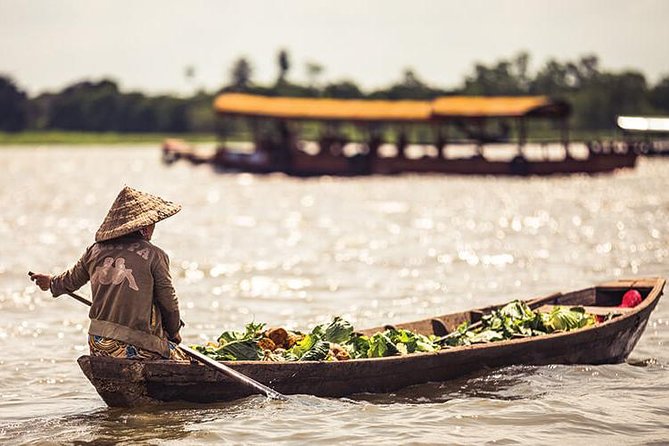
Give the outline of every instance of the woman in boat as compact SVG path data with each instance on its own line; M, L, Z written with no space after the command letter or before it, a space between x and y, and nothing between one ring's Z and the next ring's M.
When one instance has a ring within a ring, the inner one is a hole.
M54 297L77 290L90 280L92 291L92 304L89 315L91 319L88 342L92 356L108 356L135 359L185 359L184 355L175 346L181 342L180 332L181 324L178 302L169 271L169 259L165 252L150 242L156 223L173 215L181 209L179 205L126 186L119 194L95 236L95 243L88 248L78 262L69 270L59 275L35 274L31 277L43 291L50 290Z

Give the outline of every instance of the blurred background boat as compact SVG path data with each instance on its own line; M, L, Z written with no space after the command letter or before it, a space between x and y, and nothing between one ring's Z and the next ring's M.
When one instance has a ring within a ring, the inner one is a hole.
M222 170L261 173L280 172L296 176L332 175L337 176L412 173L433 173L471 175L544 175L582 173L602 173L635 166L637 154L633 151L600 152L588 151L585 157L573 157L569 145L569 116L572 109L567 102L542 96L493 97L445 96L430 101L408 100L370 100L270 97L226 92L215 99L214 108L219 118L218 132L221 143L215 153L208 155L199 153L182 140L168 139L162 144L163 158L168 164L182 158L196 164L210 163ZM559 139L540 140L541 147L558 146L562 153L556 158L544 150L535 158L529 158L524 151L531 130L545 133L550 129L554 135L556 128ZM512 155L501 159L489 155L501 146L513 147ZM454 154L461 147L472 149L466 156Z

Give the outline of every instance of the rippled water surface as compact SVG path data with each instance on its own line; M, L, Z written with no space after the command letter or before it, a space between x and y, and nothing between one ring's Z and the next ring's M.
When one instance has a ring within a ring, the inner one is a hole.
M431 383L388 394L329 399L299 395L281 403L258 397L216 405L167 405L149 410L108 409L79 370L75 359L86 351L87 309L67 297L55 299L35 289L27 279L27 270L58 273L74 262L85 248L124 183L184 204L182 213L158 225L153 240L169 252L185 321L184 339L190 343L217 337L221 330L239 328L251 320L303 329L339 313L360 328L414 319L558 291L565 291L620 277L666 276L669 251L669 159L640 160L637 170L610 175L520 179L483 177L404 176L345 179L293 179L282 176L220 175L205 166L162 166L156 148L117 147L0 149L0 442L4 444L85 444L322 443L457 443L536 444L554 442L666 444L669 438L669 300L660 301L641 340L626 364L597 366L508 367L445 383Z

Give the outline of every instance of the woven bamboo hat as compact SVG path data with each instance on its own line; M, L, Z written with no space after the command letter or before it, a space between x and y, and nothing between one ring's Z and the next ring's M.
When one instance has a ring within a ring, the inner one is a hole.
M181 205L170 202L156 196L125 186L118 195L101 226L96 233L95 237L96 243L129 234L149 225L154 224L175 214L181 209Z

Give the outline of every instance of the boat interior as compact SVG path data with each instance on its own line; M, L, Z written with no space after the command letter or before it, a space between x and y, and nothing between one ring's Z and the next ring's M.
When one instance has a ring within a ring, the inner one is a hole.
M558 293L536 298L523 300L534 310L538 310L542 312L549 312L556 306L581 306L589 313L602 316L610 314L623 315L636 312L638 308L619 308L624 293L632 289L640 292L642 299L642 304L649 298L655 299L661 295L665 283L665 279L657 278L641 279L620 280L566 293ZM481 320L483 316L509 303L514 299L509 299L500 304L478 309L444 315L433 318L393 325L393 327L411 330L422 334L443 336L445 329L448 333L465 321L473 324ZM370 335L382 330L386 327L376 327L359 331L365 335Z

